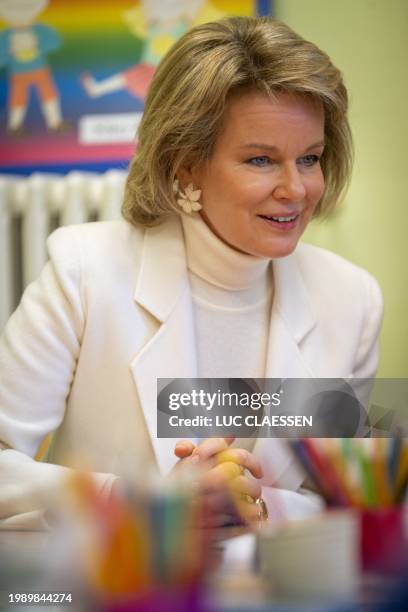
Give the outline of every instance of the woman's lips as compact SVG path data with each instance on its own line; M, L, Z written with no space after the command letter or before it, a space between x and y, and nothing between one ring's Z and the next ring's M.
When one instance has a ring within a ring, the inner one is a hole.
M299 217L299 214L293 214L291 215L286 215L282 216L278 215L274 216L258 215L261 219L265 221L268 225L278 229L282 231L288 231L292 229L296 226L297 221Z

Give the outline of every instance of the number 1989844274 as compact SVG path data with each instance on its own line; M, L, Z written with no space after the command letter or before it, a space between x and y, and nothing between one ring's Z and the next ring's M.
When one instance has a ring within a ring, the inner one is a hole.
M44 605L63 604L71 604L73 601L72 593L68 592L52 592L40 591L32 592L26 591L28 592L12 592L8 593L8 603L17 605L26 604L30 605L40 604Z

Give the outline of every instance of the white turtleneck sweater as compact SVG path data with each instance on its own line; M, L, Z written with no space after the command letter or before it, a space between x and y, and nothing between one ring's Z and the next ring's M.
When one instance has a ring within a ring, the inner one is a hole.
M187 259L193 299L199 377L208 378L222 378L233 377L260 378L264 377L273 289L272 270L269 259L248 255L237 251L226 244L213 233L199 215L190 216L182 215L185 238Z
M199 215L181 215L185 239L188 270L192 290L199 376L205 378L264 378L269 334L269 325L273 296L273 280L271 260L240 253L223 242L212 232ZM303 490L299 493L291 490L276 489L270 486L262 486L262 492L271 518L281 518L282 514L291 519L303 518L320 510L322 506L320 498L312 492Z

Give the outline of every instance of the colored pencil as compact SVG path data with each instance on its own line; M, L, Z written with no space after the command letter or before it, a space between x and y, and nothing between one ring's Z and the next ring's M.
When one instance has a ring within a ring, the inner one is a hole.
M314 486L330 506L352 506L358 508L387 508L403 502L408 490L408 444L399 431L393 439L376 438L348 439L309 439L291 440L289 443L297 459Z

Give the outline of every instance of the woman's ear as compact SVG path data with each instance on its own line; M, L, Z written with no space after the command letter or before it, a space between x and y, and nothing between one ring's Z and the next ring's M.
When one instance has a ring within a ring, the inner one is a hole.
M192 182L191 177L191 170L184 166L178 169L176 176L182 189L185 189L188 184Z
M200 188L200 172L198 166L195 165L187 166L188 165L180 167L177 171L176 176L182 188L185 189L188 185L192 184L195 189Z

